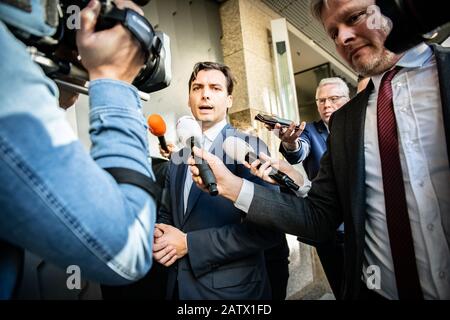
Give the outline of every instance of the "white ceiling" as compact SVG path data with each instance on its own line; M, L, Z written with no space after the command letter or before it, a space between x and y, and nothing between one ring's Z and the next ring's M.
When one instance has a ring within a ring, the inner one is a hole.
M328 62L325 58L317 53L311 46L300 39L291 33L289 33L289 39L291 50L293 67L294 73L296 73L316 66L324 63Z

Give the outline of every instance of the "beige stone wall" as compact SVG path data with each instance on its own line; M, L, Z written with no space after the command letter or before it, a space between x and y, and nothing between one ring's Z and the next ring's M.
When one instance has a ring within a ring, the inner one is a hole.
M234 94L233 106L230 111L229 116L232 124L242 130L256 134L267 143L272 154L277 154L277 140L260 124L253 120L257 112L276 112L276 101L275 86L272 62L272 54L270 34L270 20L281 17L268 8L258 0L228 0L221 5L220 11L223 35L222 40L224 62L232 68L237 80L237 84Z

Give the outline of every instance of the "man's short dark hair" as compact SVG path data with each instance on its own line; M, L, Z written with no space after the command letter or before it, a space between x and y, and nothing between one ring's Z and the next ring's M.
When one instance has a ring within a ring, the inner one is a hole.
M231 72L231 69L227 66L223 64L214 62L199 62L195 64L194 68L189 80L189 90L190 92L192 82L195 80L199 72L203 70L216 70L221 71L224 75L226 79L227 83L227 91L228 95L231 95L233 91L235 79Z

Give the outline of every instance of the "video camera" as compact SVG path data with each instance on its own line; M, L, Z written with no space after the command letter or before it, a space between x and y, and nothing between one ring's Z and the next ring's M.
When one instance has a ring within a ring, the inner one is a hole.
M402 52L413 47L421 42L441 42L450 36L450 16L446 8L445 1L440 0L377 0L376 4L380 9L381 13L391 19L393 27L385 43L386 48L396 53Z
M84 84L88 79L88 75L78 58L76 43L76 32L80 25L79 12L88 4L90 0L53 0L46 3L45 10L46 24L56 30L52 36L44 36L32 34L25 28L5 21L12 32L27 45L33 58L42 68L47 75L67 90L87 94L88 91ZM120 22L138 40L146 57L145 64L133 82L138 89L143 100L149 100L148 94L165 88L170 84L171 79L170 38L162 32L156 32L148 20L133 10L129 9L120 9L110 0L99 0L101 4L101 10L96 27L97 31L108 29ZM10 5L21 5L22 10L28 10L22 6L28 2L30 4L29 11L34 10L30 1L22 0L0 0ZM132 0L137 4L144 7L150 0Z

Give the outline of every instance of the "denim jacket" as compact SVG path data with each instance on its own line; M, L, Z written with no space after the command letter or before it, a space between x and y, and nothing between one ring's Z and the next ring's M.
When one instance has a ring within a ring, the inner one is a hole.
M9 298L20 273L20 263L15 263L11 249L17 247L24 248L65 269L70 265L76 265L80 267L82 277L102 283L114 285L125 284L143 277L151 266L153 232L156 213L155 202L146 192L132 185L120 185L101 168L112 167L122 167L136 170L154 179L149 158L145 121L142 114L137 89L125 82L103 79L92 81L89 86L90 106L90 134L92 145L90 155L76 138L58 105L58 91L56 86L31 59L24 45L11 34L4 23L0 20L0 298Z

